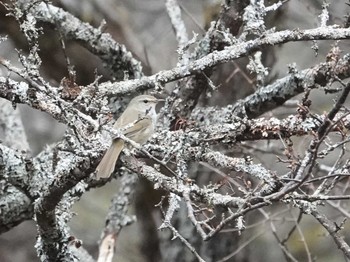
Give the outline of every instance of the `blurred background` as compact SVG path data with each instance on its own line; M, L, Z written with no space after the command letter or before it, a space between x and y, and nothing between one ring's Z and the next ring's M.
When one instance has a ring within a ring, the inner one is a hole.
M177 42L165 6L164 0L90 0L80 1L63 0L51 2L97 28L106 19L106 32L110 33L116 41L125 45L142 63L145 75L150 75L159 71L175 67L177 62ZM129 213L138 216L138 222L123 229L117 243L117 255L114 261L152 261L150 258L160 256L148 253L159 253L155 246L147 232L152 232L162 239L170 238L169 232L159 232L155 229L161 225L161 216L158 209L153 206L160 201L161 192L156 191L144 180L140 179L133 207ZM112 195L118 190L118 182L114 181L101 188L86 193L73 209L77 215L71 221L72 234L83 241L85 248L96 257L98 244ZM295 63L297 69L304 69L325 61L327 53L335 41L318 41L318 56L312 48L313 42L297 42L269 48L263 51L263 63L271 72L264 83L268 83L287 74L289 64ZM255 90L255 76L250 74L246 68L249 58L244 58L218 66L211 78L218 88L216 93L201 98L200 104L224 106L246 96ZM269 223L260 214L255 217L248 216L247 221L251 223L261 223L242 236L236 244L250 242L247 246L242 248L241 255L228 261L283 261L284 257L270 230ZM319 25L318 17L322 9L322 1L318 0L307 1L291 0L276 12L267 14L267 28L276 27L277 30L298 28L302 29L313 28ZM60 140L65 132L65 125L59 123L46 114L25 106L18 106L25 128L32 153L35 156L47 145ZM36 233L35 223L28 221L0 236L0 261L5 262L39 261L34 248ZM63 77L67 76L67 68L57 32L50 26L43 24L44 33L40 38L40 54L43 60L42 73L46 80L57 86ZM194 32L202 36L210 24L219 15L221 2L212 0L179 1L190 38ZM105 81L110 79L109 73L104 69L99 59L74 42L66 41L67 53L77 73L77 83L84 86L94 81L95 68ZM325 231L311 218L304 218L300 226L304 233L312 254L317 254L317 261L343 261L343 258L332 241L325 237ZM27 44L14 18L6 15L7 11L0 4L0 36L9 36L6 42L0 44L0 56L11 61L13 65L19 66L17 49L26 52ZM276 163L276 152L258 152L247 144L245 149L235 153L253 155L253 159L271 169L282 172L284 165ZM329 24L343 24L345 16L350 10L344 1L332 1L329 6L330 19ZM311 95L313 103L311 109L316 113L321 113L329 109L333 102L330 96L325 96L323 91L312 90ZM299 213L293 209L284 211L274 222L282 234L286 233ZM305 260L305 248L297 235L291 237L289 246L294 255L301 261ZM266 114L265 117L282 117L294 112L296 107L282 107ZM307 139L293 139L296 150L302 154L305 148ZM203 167L194 166L191 171L206 177L212 177L211 172ZM344 52L349 52L349 41L342 41L339 45ZM269 141L254 143L255 147L270 148ZM184 247L183 261L191 261L193 258ZM0 66L0 75L5 76L9 73ZM282 145L277 142L273 149L281 150ZM279 207L275 207L271 212L279 211ZM220 234L230 234L229 230ZM235 250L228 247L229 253ZM266 1L267 5L275 1ZM172 85L166 85L171 91Z

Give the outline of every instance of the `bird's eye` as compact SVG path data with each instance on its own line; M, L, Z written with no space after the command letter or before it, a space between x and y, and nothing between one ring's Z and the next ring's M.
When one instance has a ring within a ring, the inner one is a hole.
M143 101L146 105L149 101L147 100L143 100Z

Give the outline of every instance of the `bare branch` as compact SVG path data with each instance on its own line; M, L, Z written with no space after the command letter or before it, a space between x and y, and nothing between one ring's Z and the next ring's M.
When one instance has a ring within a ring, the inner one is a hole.
M141 65L124 46L114 41L109 33L104 33L99 29L94 28L88 24L81 21L77 18L64 10L47 3L41 2L33 4L26 0L19 1L21 8L28 11L39 21L49 23L58 28L62 32L65 37L76 41L81 44L91 52L99 57L104 62L105 66L109 69L115 80L120 80L124 79L124 72L127 71L128 76L132 79L137 79L143 76Z

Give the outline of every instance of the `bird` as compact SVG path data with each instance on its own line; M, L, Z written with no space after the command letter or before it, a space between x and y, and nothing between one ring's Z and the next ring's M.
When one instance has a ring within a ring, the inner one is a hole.
M152 135L155 129L157 118L156 110L155 109L156 105L160 100L153 96L149 95L139 95L132 99L124 111L114 124L113 128L120 129L127 128L121 132L123 135L137 143L144 144ZM112 174L119 156L125 145L125 141L120 138L113 139L113 140L111 145L96 168L96 179L107 178Z

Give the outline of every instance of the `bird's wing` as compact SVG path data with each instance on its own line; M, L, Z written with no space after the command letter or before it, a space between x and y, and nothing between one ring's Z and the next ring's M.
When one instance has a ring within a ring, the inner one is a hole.
M152 126L152 119L149 117L144 117L136 122L133 126L127 129L123 132L125 136L131 139L133 138L133 136L139 132L141 132L146 129L150 127L151 124Z

